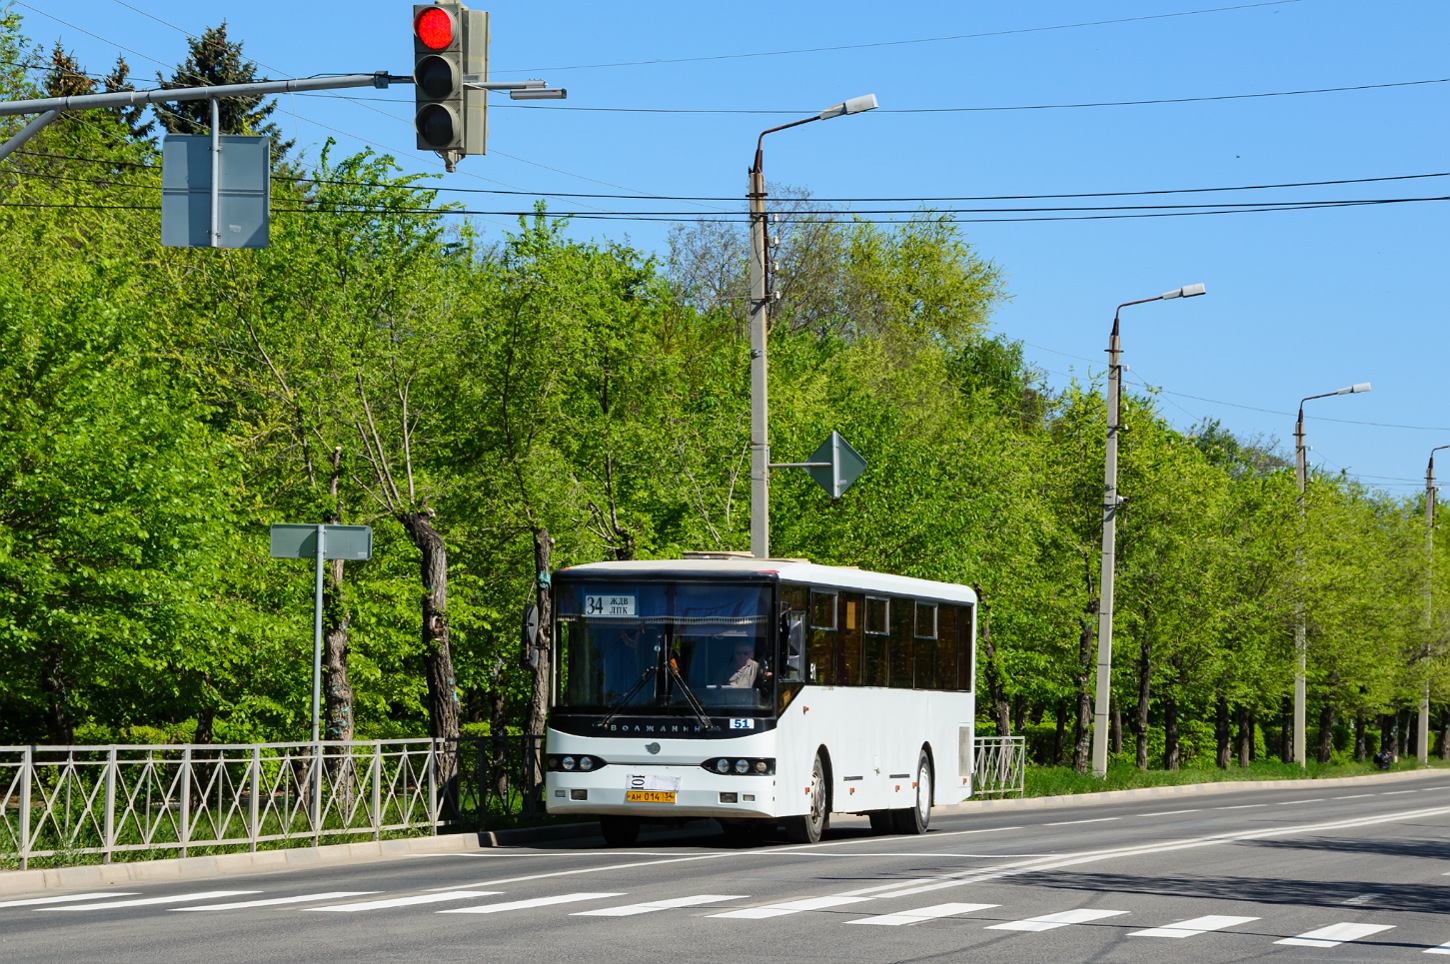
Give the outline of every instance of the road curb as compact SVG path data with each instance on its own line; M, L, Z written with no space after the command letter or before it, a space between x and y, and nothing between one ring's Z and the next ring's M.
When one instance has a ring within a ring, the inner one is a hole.
M536 827L254 852L45 869L0 871L0 897L27 895L51 890L104 888L151 882L209 878L223 875L271 872L416 855L477 852L496 848L599 837L597 826L593 821ZM973 813L1062 808L1154 798L1227 794L1249 790L1301 790L1409 782L1433 778L1450 779L1450 770L1425 769L1359 776L1318 779L1200 783L1045 797L976 800L933 808L938 813Z

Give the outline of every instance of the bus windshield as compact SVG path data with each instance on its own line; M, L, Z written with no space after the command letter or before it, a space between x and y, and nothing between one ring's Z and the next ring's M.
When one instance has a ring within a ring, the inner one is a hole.
M556 582L557 639L563 658L563 678L558 707L567 711L632 715L761 715L772 708L772 675L769 656L771 591L767 583L571 581Z

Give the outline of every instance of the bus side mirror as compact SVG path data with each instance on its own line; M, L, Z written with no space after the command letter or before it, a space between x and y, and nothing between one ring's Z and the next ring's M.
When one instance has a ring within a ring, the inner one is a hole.
M521 630L523 649L523 664L531 669L536 669L538 665L538 650L539 628L538 609L533 603L527 603L524 608Z

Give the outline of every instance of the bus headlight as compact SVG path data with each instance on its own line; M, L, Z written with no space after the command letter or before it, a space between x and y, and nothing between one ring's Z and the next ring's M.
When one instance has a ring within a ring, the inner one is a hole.
M561 766L566 771L572 771L575 769L576 763L575 759L571 756L564 756L561 761Z
M578 766L581 771L591 771L594 767L594 759L591 757L586 755L579 757Z
M706 759L700 765L709 772L724 775L732 774L739 775L774 775L776 771L776 760L772 758L742 758L734 759L720 757Z
M749 769L749 762L743 759L735 761L734 769L737 774L746 774Z
M721 758L715 762L715 769L722 774L728 773L730 768L730 761L724 758Z

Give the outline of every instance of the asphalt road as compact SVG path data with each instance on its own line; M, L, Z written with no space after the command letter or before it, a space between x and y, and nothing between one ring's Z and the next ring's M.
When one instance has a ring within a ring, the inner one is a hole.
M862 818L839 819L818 846L734 842L707 830L647 834L630 850L607 850L596 840L411 857L312 869L0 898L0 962L500 961L539 962L944 961L1160 961L1172 955L1190 961L1406 961L1450 952L1450 775L1428 773L1424 779L1348 787L1331 783L1184 797L1149 796L1108 804L1086 800L1068 807L937 814L923 837L873 836Z

